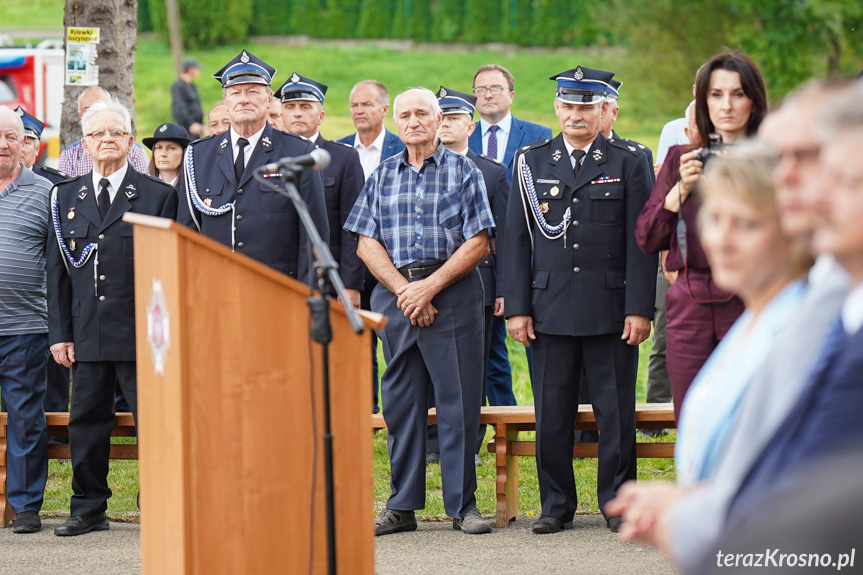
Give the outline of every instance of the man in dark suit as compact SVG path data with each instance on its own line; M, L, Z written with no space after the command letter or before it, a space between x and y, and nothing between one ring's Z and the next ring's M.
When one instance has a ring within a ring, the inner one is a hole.
M350 95L350 106L351 116L357 132L336 141L353 147L357 150L363 170L364 180L367 180L380 163L390 157L404 151L405 145L397 135L392 133L384 127L383 121L389 109L389 95L385 85L375 80L369 79L357 83L352 89ZM378 388L377 335L372 336L372 353L373 413L379 413ZM361 308L369 311L371 294L378 282L372 273L366 270L361 298Z
M491 395L485 385L491 339L492 321L496 314L501 317L503 310L503 295L502 266L497 266L496 246L502 246L509 188L505 167L499 162L472 151L468 146L468 138L475 128L473 117L476 101L475 96L446 88L442 86L436 95L443 114L441 125L438 131L438 138L445 148L468 157L481 170L496 228L490 231L489 253L478 265L484 289L485 331L483 358L483 404L498 405L515 405L515 399L510 388L508 397L496 397ZM430 427L427 460L430 454L438 455L437 435ZM482 446L486 426L482 424L478 435L477 452ZM480 463L477 455L476 464Z
M382 83L372 79L359 82L350 91L350 106L351 116L357 132L339 139L338 142L354 147L358 151L366 180L382 161L405 150L404 143L394 134L384 127L383 122L389 108L389 93Z
M365 182L358 154L353 148L346 144L325 140L318 130L324 119L323 105L327 86L305 77L293 73L276 94L281 100L282 121L289 132L305 137L317 146L329 152L331 157L330 165L322 171L327 215L329 219L330 238L329 245L335 260L339 265L339 273L344 284L352 306L360 307L360 296L364 281L365 267L356 255L357 239L342 228Z
M779 495L800 470L810 467L829 450L839 448L845 443L863 440L863 386L859 375L863 372L863 230L859 224L863 215L863 167L857 158L857 152L863 144L863 110L859 104L863 95L863 85L857 85L835 100L829 102L821 127L826 138L821 142L821 176L818 194L824 213L823 223L815 232L813 245L816 251L830 253L848 274L851 286L833 330L825 338L808 387L804 387L796 404L753 465L729 507L727 529L733 529L747 520L764 499Z
M288 197L260 184L253 176L258 167L277 161L281 158L304 155L315 149L314 145L303 137L272 129L267 122L267 112L273 96L270 85L276 70L244 49L240 54L212 76L221 82L231 124L227 132L199 140L188 147L184 159L186 182L185 199L180 202L179 221L237 251L302 282L311 283L308 256L308 240L292 202ZM299 193L307 205L321 238L328 241L329 231L325 209L322 178L318 171L305 170L297 183Z
M85 135L82 144L94 163L90 173L59 184L52 194L53 231L49 240L54 249L47 249L49 340L53 360L67 367L73 366L75 385L73 392L69 428L73 476L70 520L55 528L55 535L71 536L109 528L105 513L111 492L107 482L111 430L114 422L114 397L115 381L120 386L133 414L137 417L133 230L131 225L120 220L128 212L176 218L178 199L175 189L159 180L137 172L128 165L127 154L133 143L130 112L119 103L97 102L84 114L82 124Z
M552 132L550 128L516 118L510 112L514 96L514 78L507 69L499 65L483 65L478 68L473 79L473 92L477 99L477 109L481 117L469 139L469 147L475 153L484 155L505 164L508 182L512 179L512 164L516 151L525 145L538 140L552 138ZM487 370L486 387L492 405L516 405L512 390L512 377L506 342L506 324L502 316L497 316L492 319L491 345ZM527 349L527 357L529 363L532 357Z
M532 528L537 533L552 533L571 526L577 502L572 466L573 428L577 414L579 382L583 371L588 377L599 433L597 489L601 510L623 482L636 477L635 420L635 385L639 344L648 337L654 304L655 259L643 254L635 244L634 229L637 216L650 194L652 177L643 155L617 141L611 142L599 133L601 116L608 111L603 87L611 75L581 66L551 77L558 82L554 106L562 132L553 140L539 141L517 153L507 218L504 252L504 296L511 337L534 350L533 382L537 419L537 463L543 515ZM607 517L607 525L613 532L620 528L620 517Z

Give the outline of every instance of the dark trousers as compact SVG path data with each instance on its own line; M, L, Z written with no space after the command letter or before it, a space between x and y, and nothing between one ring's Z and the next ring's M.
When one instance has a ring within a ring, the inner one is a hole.
M46 412L68 412L69 408L70 392L70 369L57 363L49 357L47 373L47 389L44 404L44 408Z
M372 344L372 375L373 413L379 413L380 409L379 394L378 390L379 384L379 370L377 358L377 349L378 337L374 331L371 338ZM367 310L371 310L371 295L374 287L379 283L373 274L365 269L364 288L361 292L361 309Z
M635 386L638 358L638 347L621 342L619 334L579 337L539 334L532 344L534 364L533 382L536 417L537 468L543 515L555 517L564 521L571 521L577 508L577 496L572 465L573 429L577 415L580 380L583 371L588 378L590 395L599 431L597 488L600 510L614 497L619 487L626 481L636 479L635 410Z
M691 383L719 342L742 313L744 308L741 301L735 298L726 305L702 305L694 302L690 297L681 275L666 294L667 334L667 347L666 364L674 403L675 419L679 421L680 411Z
M46 367L48 359L48 333L4 336L0 336L0 394L8 414L6 456L6 495L8 503L16 514L26 511L41 511L48 470L46 424L43 406L46 388Z
M430 327L413 326L396 305L397 297L382 285L376 287L372 295L372 310L387 315L388 323L379 334L387 366L381 380L381 396L386 405L385 415L388 431L388 448L391 464L391 494L386 507L398 510L418 510L425 507L425 459L427 416L430 389L433 389L438 414L443 498L446 512L452 518L461 518L475 505L476 476L474 457L482 390L482 351L483 333L482 286L478 273L474 272L440 292L432 301L439 312Z
M652 348L649 358L648 365L647 396L645 400L649 403L667 403L672 401L672 396L666 362L667 337L666 332L667 327L666 318L666 294L670 286L660 267L657 274L655 310L653 323Z
M489 405L502 406L517 405L512 388L512 375L506 342L507 331L505 318L493 316L493 306L485 308L491 315L491 323L487 338L486 348L488 356L485 381L486 387L486 395Z
M97 362L78 362L73 365L73 376L75 384L73 388L69 428L71 456L73 470L71 508L71 515L91 515L104 512L107 508L107 501L112 493L107 483L110 449L110 435L114 424L115 386L119 385L137 422L137 393L136 362L101 361Z

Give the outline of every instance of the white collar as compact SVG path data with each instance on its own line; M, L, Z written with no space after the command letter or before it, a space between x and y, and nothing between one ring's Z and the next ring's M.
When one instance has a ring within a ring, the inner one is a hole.
M496 124L489 124L486 120L482 119L480 121L481 134L484 136L488 133L489 129L492 125L498 126L499 130L507 134L511 133L512 117L511 113L507 113L507 115L503 118Z
M124 179L128 169L128 162L125 162L122 167L108 176L104 176L95 171L95 166L93 172L93 184L97 197L101 190L100 182L102 178L106 178L109 182L109 196L112 202Z
M841 312L843 325L846 334L851 335L856 334L863 326L863 282L853 287L849 292L843 304Z
M355 136L354 148L361 149L375 149L382 152L384 138L385 138L386 129L382 126L381 132L379 134L375 139L371 146L366 147L362 143L358 132Z
M251 146L251 149L254 150L267 124L265 123L260 130L250 136L251 137L246 138L248 142L247 147ZM230 131L230 139L233 149L237 150L237 140L241 137L234 129L232 125L229 129ZM249 158L245 158L247 164ZM233 157L237 157L235 153Z
M564 137L563 140L564 144L567 151L567 155L571 157L572 153L576 148L569 143ZM584 161L592 146L593 142L592 140L586 147L581 149L584 151L584 156L582 156L580 166Z

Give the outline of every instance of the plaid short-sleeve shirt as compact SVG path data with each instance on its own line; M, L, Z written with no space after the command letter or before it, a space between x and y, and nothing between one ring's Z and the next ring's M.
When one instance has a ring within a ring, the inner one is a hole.
M346 221L343 229L378 240L387 251L395 267L400 268L418 261L446 260L466 241L484 229L494 228L494 222L481 172L470 159L446 149L440 143L433 154L425 160L422 168L418 169L407 162L406 152L394 156L381 163L368 179L362 192Z

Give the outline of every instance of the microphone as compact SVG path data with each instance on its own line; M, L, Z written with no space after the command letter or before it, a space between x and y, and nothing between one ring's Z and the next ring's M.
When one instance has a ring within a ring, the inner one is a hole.
M318 170L322 170L329 166L331 159L331 155L324 149L317 148L308 154L294 157L288 157L282 158L274 163L263 165L257 171L261 173L278 173L286 169L301 171L306 168L310 168Z

